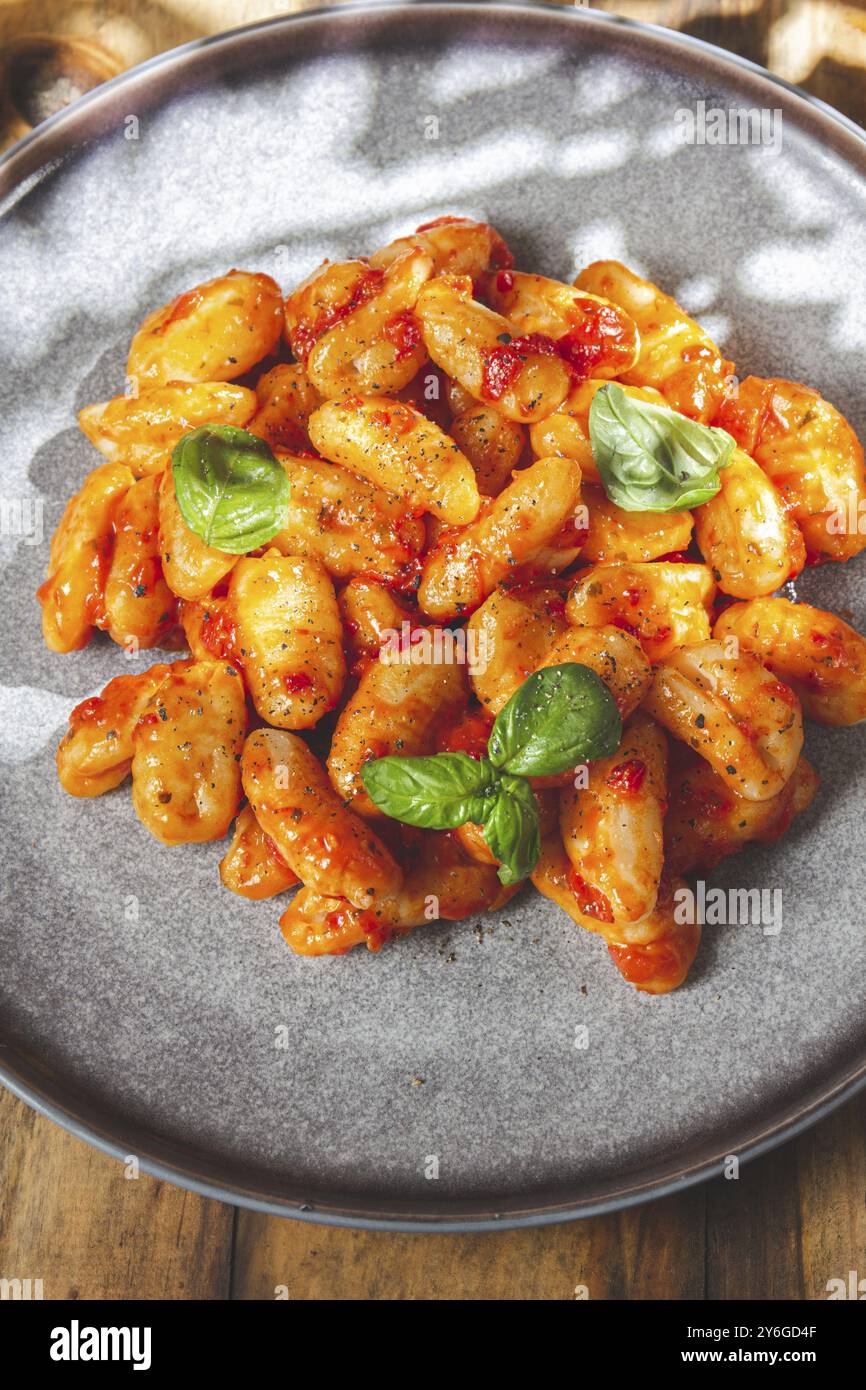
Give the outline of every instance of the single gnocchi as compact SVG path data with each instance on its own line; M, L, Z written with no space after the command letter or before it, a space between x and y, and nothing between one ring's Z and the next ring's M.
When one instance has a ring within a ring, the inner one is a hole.
M565 849L573 868L573 882L583 882L584 912L606 923L636 923L655 909L663 867L663 823L667 786L667 747L664 733L650 718L640 712L629 722L617 753L592 763L584 785L567 787L561 794L560 821Z
M423 564L418 592L419 606L430 617L441 620L462 616L475 610L498 584L520 567L531 563L541 549L550 545L566 531L573 537L573 519L580 500L580 469L570 460L554 457L540 460L516 475L510 486L483 506L479 519L462 530L443 534ZM571 563L579 551L579 545L571 546L566 564Z
M179 599L198 600L205 598L233 569L239 557L207 545L185 522L178 505L174 483L173 470L170 465L161 476L158 509L159 545L163 576L170 591Z
M736 598L755 598L771 594L800 572L806 561L805 547L801 533L786 509L781 496L757 463L738 448L721 474L721 491L695 511L695 532L697 543L721 590Z
M522 426L504 417L491 407L473 401L471 405L452 419L449 433L473 467L479 492L486 497L496 496L510 483L514 471L519 465L525 446L525 432Z
M402 871L391 853L363 819L347 808L331 784L325 769L299 736L282 730L260 729L249 735L243 748L242 765L243 788L258 823L292 871L307 888L345 898L356 907L372 909L380 899L394 895L402 884Z
M115 512L134 481L130 468L118 463L105 463L92 471L68 504L51 543L47 578L36 593L42 608L42 629L46 645L55 652L70 652L85 647L95 628L105 622L105 585L113 552Z
M540 857L532 878L533 884L540 893L565 911L576 924L603 938L613 961L625 980L641 992L663 994L679 987L686 979L700 942L701 930L699 924L677 921L676 892L686 886L682 880L664 880L654 910L634 926L604 924L597 916L585 913L586 902L582 883L576 879L560 835L553 833L544 838Z
M492 226L467 218L447 215L433 220L418 227L414 233L396 239L370 257L370 264L375 267L385 267L410 250L417 248L430 258L436 275L451 274L468 276L476 281L490 268L505 268L513 264L513 257L502 237Z
M233 270L180 295L146 317L132 341L127 364L127 378L138 389L180 382L234 382L274 350L282 330L282 298L277 284L270 276Z
M652 686L644 701L645 708L673 735L706 758L731 790L750 801L765 801L778 794L795 771L803 745L802 711L796 694L747 652L731 658L723 641L712 640L674 650L656 667Z
M176 622L177 600L165 580L162 570L159 521L159 501L160 479L155 476L146 476L134 483L120 501L114 514L114 544L105 582L104 601L104 626L114 641L132 651L165 643Z
M347 654L353 659L354 667L362 669L366 661L376 657L387 642L393 642L396 634L401 644L405 631L417 630L418 616L405 600L401 601L380 579L361 575L351 579L337 595Z
M611 301L631 316L640 335L640 351L636 364L621 375L625 384L658 389L669 406L702 423L708 423L713 419L732 384L733 364L724 358L708 334L669 296L616 261L598 261L583 270L575 282L578 288Z
M360 396L324 404L310 418L310 435L316 447L326 458L399 497L420 511L427 510L451 525L465 525L476 517L481 501L473 467L450 438L431 421L407 404L390 399Z
M219 381L177 382L148 387L133 395L122 395L105 402L84 407L79 413L79 424L84 434L110 461L125 463L139 477L162 473L169 461L174 447L185 433L205 424L218 424L243 428L252 420L257 408L256 393L241 385Z
M799 759L790 778L774 796L762 801L754 801L738 795L704 758L683 747L669 776L668 807L664 822L665 861L672 874L689 874L699 869L709 871L725 858L753 842L766 843L779 839L788 829L795 817L808 809L818 789L818 775L805 758Z
M616 702L622 719L627 719L638 707L650 688L653 670L643 647L636 637L615 625L587 626L567 625L552 642L538 668L572 662L587 666L605 683Z
M786 380L748 377L720 405L717 422L735 438L740 446L760 465L780 495L787 512L802 531L808 561L848 560L866 548L866 475L863 448L845 417L814 390Z
M497 587L471 616L466 631L472 642L475 661L470 675L476 697L492 716L496 716L526 678L541 665L557 637L566 630L565 602L560 590L541 585L522 588Z
M222 662L200 662L171 668L139 718L133 731L132 802L140 821L162 844L173 846L222 839L234 818L241 800L240 758L246 730L247 716L243 682L237 670Z
M419 249L413 248L390 263L384 271L368 270L363 283L370 283L369 277L379 276L375 291L345 313L316 340L305 360L306 371L313 385L324 397L331 398L353 393L387 394L405 387L418 372L427 358L418 321L413 311L421 289L432 273L432 261Z
M341 622L333 585L323 568L311 559L283 556L271 550L261 558L243 557L233 571L228 596L233 621L236 646L255 708L261 717L278 728L309 729L337 704L346 676Z
M310 453L312 448L308 430L310 414L322 403L322 397L313 385L300 363L280 363L260 377L256 384L254 397L255 405L249 423L249 432L267 441L273 450L283 450L293 455Z
M645 563L673 556L684 560L691 543L694 521L692 513L687 510L672 512L626 512L610 501L602 487L594 486L583 489L583 502L587 510L587 525L581 548L581 558L595 564L614 564Z
M719 614L712 635L727 644L732 638L739 648L753 656L795 691L808 718L834 727L856 724L866 719L866 638L837 616L805 603L793 603L783 597L769 597L733 605Z
M652 662L660 661L679 647L707 639L710 634L710 609L715 593L715 583L707 566L701 564L657 561L649 563L595 565L580 573L567 601L567 614L570 622L579 625L616 625L637 638Z
M265 900L279 895L298 883L298 878L288 866L273 843L260 826L251 807L248 803L237 816L230 846L220 863L219 870L221 882L229 891L253 901Z
M301 457L280 451L278 455L291 486L286 523L270 542L280 553L318 560L334 580L361 575L375 575L408 590L416 580L427 537L423 517L409 514L400 499L347 469L315 457Z

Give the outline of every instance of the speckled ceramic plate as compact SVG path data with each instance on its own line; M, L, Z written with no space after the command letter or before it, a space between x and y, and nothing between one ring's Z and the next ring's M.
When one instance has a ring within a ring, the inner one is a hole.
M52 755L70 706L125 667L119 649L104 641L66 658L43 649L34 597L60 507L96 459L75 425L76 408L121 390L127 341L145 310L233 264L271 272L288 288L323 258L359 254L444 211L482 216L499 226L526 266L566 280L595 257L616 256L644 270L710 325L742 370L812 382L866 432L866 143L852 125L751 67L698 43L579 10L425 4L364 7L282 20L184 48L111 83L32 135L1 164L0 291L4 368L0 376L3 486L2 739L2 1070L8 1086L98 1145L191 1188L274 1211L345 1223L450 1228L551 1220L634 1202L711 1174L729 1152L746 1157L793 1133L857 1087L866 1066L863 810L857 792L866 762L866 731L808 730L808 748L824 779L819 799L782 843L732 860L720 884L782 890L784 925L777 936L749 926L710 929L687 988L661 999L638 996L621 981L602 946L529 891L487 922L429 928L381 952L315 961L293 958L281 942L275 905L245 905L218 886L218 848L161 849L134 818L126 789L89 803L72 801L57 786ZM782 147L680 145L676 114L698 103L781 112ZM866 623L863 561L808 574L800 593ZM44 499L45 539L35 545L15 534L14 502Z

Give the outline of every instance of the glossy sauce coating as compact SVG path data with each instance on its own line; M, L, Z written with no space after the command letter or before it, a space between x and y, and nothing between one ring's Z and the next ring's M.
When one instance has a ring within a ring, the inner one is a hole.
M270 276L233 270L183 294L147 316L131 343L126 376L140 388L178 382L234 381L273 351L282 328L282 301L278 285Z
M366 794L360 777L363 766L372 757L425 755L436 751L437 730L452 721L465 706L468 694L465 667L455 663L434 664L414 660L412 647L403 652L384 651L370 663L356 690L341 713L334 732L327 766L333 785L346 803L362 815L381 818L382 814Z
M789 780L775 796L763 801L751 801L736 794L727 780L721 777L704 758L681 747L668 781L668 808L664 823L665 861L670 873L679 874L711 870L725 858L753 842L773 842L787 831L796 815L807 810L818 789L818 775L805 758L800 758Z
M658 561L645 563L595 565L580 574L568 598L567 611L570 623L594 626L613 624L637 638L651 661L659 661L681 646L708 638L710 634L709 610L715 593L715 584L707 565Z
M473 469L454 441L419 411L404 403L392 399L360 396L327 403L317 410L310 419L310 435L316 448L327 458L372 483L406 500L410 507L428 511L452 525L469 523L477 512L481 501Z
M93 470L86 478L80 490L69 501L51 543L47 578L36 593L42 608L42 627L45 644L54 652L70 652L85 647L95 627L105 621L105 588L114 542L114 519L117 508L133 481L133 474L124 464L106 463Z
M718 421L757 462L778 491L788 512L801 530L810 562L848 559L862 552L866 541L866 475L863 448L845 417L813 389L783 379L746 377L719 407Z
M441 620L463 616L472 612L517 567L532 561L536 553L559 536L578 506L580 497L580 470L571 460L555 457L541 460L521 471L497 497L485 503L477 521L459 531L445 533L424 560L418 593L419 605L428 616ZM573 547L572 560L580 547Z
M145 827L166 846L220 839L225 835L241 801L240 758L247 722L243 683L237 670L224 662L200 662L171 668L142 713L133 731L132 796L134 809Z
M79 424L84 434L109 460L123 462L139 477L162 472L169 462L173 448L185 433L209 423L245 428L256 412L256 393L235 383L203 381L199 382L176 382L143 388L137 395L122 395L105 402L84 407L79 413Z
M647 916L655 907L663 866L662 831L667 779L667 743L661 728L640 712L628 724L617 752L590 765L586 787L568 786L561 794L560 821L565 849L575 870L603 904L602 912L611 922L636 922Z
M494 865L479 864L469 859L451 836L440 832L427 832L408 856L406 879L398 890L369 909L333 896L323 896L307 886L297 894L279 922L289 948L301 955L342 954L356 945L364 944L376 952L391 937L440 920L459 920L483 910L495 910L509 900L516 890L501 887Z
M164 579L161 561L159 504L160 479L156 476L146 476L134 483L127 491L114 512L114 541L111 560L106 577L104 597L104 626L114 641L131 649L148 648L161 644L176 622L177 600Z
M543 334L555 341L557 354L569 368L575 380L580 381L590 377L609 378L621 376L636 364L640 350L640 338L635 323L623 309L607 300L542 276L508 270L489 274L484 281L487 301L524 335Z
M121 784L130 773L133 754L133 735L138 719L174 667L170 664L160 663L141 673L122 675L110 680L100 695L88 698L76 705L69 715L69 728L58 748L56 760L59 780L65 791L76 797L91 797L101 795Z
M631 316L640 334L640 354L634 366L622 374L623 383L634 386L654 388L661 392L669 406L702 423L709 423L714 417L732 384L733 364L724 358L708 334L669 296L616 261L598 261L582 271L575 282L578 288L611 300Z
M674 912L686 872L707 869L749 842L776 840L813 800L818 778L802 754L802 714L837 727L866 718L866 638L836 615L774 595L803 565L854 557L866 544L866 482L862 449L844 416L812 389L775 378L736 378L713 340L668 294L616 262L596 262L571 285L517 268L500 234L486 223L446 215L366 256L322 264L284 300L271 277L234 270L189 290L147 317L132 340L124 393L81 410L80 427L104 458L70 501L52 542L47 581L39 589L47 645L74 652L99 628L128 652L186 641L191 658L121 675L73 710L56 758L61 785L78 798L108 793L132 773L134 807L145 826L166 845L232 837L219 866L225 888L256 901L302 885L279 919L287 943L302 955L339 954L360 943L374 950L419 925L492 911L508 900L482 826L470 822L448 832L415 829L386 818L367 798L360 775L369 757L457 751L483 758L495 717L533 671L574 661L596 671L615 699L625 726L616 754L550 778L532 778L544 847L532 881L577 923L603 939L620 974L642 992L664 993L685 981L701 932ZM627 395L727 429L738 445L716 496L692 512L626 513L607 498L593 456L588 412L606 380L620 380ZM181 436L202 424L234 424L267 441L291 484L287 516L267 545L242 557L207 546L182 518L174 491L170 455Z
M238 895L253 901L267 900L298 884L298 878L285 862L273 842L261 828L251 807L248 803L240 811L235 822L231 843L219 866L220 879L224 887Z
M315 457L301 457L277 451L291 487L286 524L272 539L271 545L285 555L302 556L319 561L335 580L363 574L375 574L399 587L409 588L417 577L426 536L423 519L408 512L403 501L344 468Z
M644 701L645 708L672 734L706 758L734 793L754 801L766 801L782 790L796 768L803 743L801 706L795 692L763 667L755 657L743 652L733 659L722 641L710 641L678 649L656 666L653 683Z
M416 311L421 324L424 343L430 358L477 400L490 402L504 417L525 424L550 414L564 399L570 386L571 375L549 339L528 337L522 339L509 321L472 298L472 281L459 277L447 277L428 282L419 297Z
M298 557L285 557L272 550L260 558L244 557L233 570L228 594L228 603L234 627L236 646L253 702L261 718L280 728L302 729L313 727L323 715L335 707L341 693L346 674L341 622L333 584L317 561Z
M729 607L718 617L713 630L714 637L725 642L732 638L795 691L807 717L819 723L834 726L852 725L866 719L866 638L836 615L804 603L795 604L781 597L758 599Z
M304 886L342 898L363 909L371 909L379 899L394 894L402 883L402 873L395 859L364 820L348 809L332 786L325 769L299 736L279 730L263 729L251 733L244 745L242 763L243 787L258 823Z

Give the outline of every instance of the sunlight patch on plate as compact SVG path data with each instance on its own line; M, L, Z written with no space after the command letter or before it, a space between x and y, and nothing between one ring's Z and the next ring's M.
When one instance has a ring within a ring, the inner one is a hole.
M556 150L550 168L566 176L588 175L621 167L630 157L635 147L634 137L622 129L600 134L589 133L565 142Z
M495 67L491 67L486 48L474 45L461 47L458 54L451 48L437 61L430 73L423 93L433 101L445 103L456 102L470 95L512 87L535 81L542 77L561 61L557 49L548 49L529 55L525 53L503 53Z

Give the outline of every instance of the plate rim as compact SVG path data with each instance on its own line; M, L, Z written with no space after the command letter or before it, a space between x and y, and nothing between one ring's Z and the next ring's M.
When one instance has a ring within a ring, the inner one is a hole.
M407 1214L370 1213L370 1208L388 1205L376 1199L339 1194L333 1204L258 1193L226 1179L215 1181L191 1171L195 1153L188 1141L180 1146L188 1156L186 1168L166 1154L167 1141L151 1135L148 1153L135 1153L142 1172L199 1195L266 1214L335 1227L402 1232L460 1233L542 1226L625 1209L689 1188L719 1175L733 1150L741 1163L760 1156L803 1133L866 1088L866 1055L840 1077L818 1081L809 1098L783 1110L781 1116L740 1144L729 1146L683 1170L623 1184L610 1196L533 1207L530 1200L522 1210L513 1198L503 1205L519 1207L499 1214L485 1198L450 1199L451 1206L472 1209L465 1215L448 1214L447 1204L399 1203L419 1209ZM112 102L116 94L174 66L183 68L209 50L224 50L265 32L345 20L357 16L440 9L446 16L495 14L544 15L564 23L586 23L598 30L624 30L647 36L658 46L683 50L736 73L746 73L800 103L802 116L821 117L833 128L854 137L866 162L866 131L834 107L746 58L691 35L581 5L565 6L542 0L353 0L344 4L278 15L199 38L156 55L96 87L37 126L0 156L0 217L8 198L30 182L26 164L46 146L46 157L37 167L52 166L59 156L50 149L60 141L60 159L76 148L89 115ZM109 1134L81 1115L85 1107L63 1099L70 1091L70 1081L60 1076L54 1089L44 1085L22 1051L17 1061L8 1059L10 1047L0 1049L0 1082L16 1097L72 1135L122 1162L136 1151L116 1138L118 1129L138 1123L110 1111L107 1118L120 1121Z

